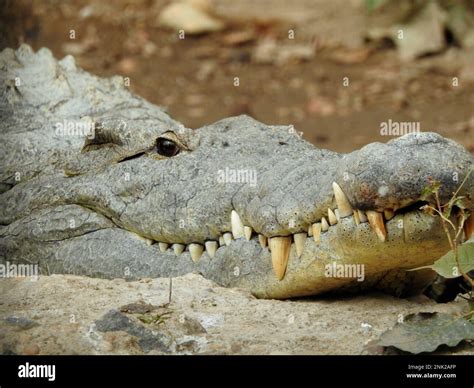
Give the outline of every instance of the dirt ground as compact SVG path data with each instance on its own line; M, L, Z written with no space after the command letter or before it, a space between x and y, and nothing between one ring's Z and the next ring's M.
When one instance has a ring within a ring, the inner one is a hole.
M0 279L0 354L228 354L291 355L312 354L325 355L394 354L394 348L384 349L374 344L381 334L395 325L397 321L411 313L426 312L450 313L459 316L466 312L467 302L460 298L448 304L438 304L422 295L411 299L400 299L378 293L334 298L330 297L285 301L256 299L244 290L222 288L198 275L190 274L173 279L171 304L167 305L169 298L169 280L162 278L128 282L121 279L108 280L66 275L41 276L35 281L25 278ZM466 341L453 348L441 345L436 354L473 354L474 348Z
M237 1L214 0L209 2L215 15L225 21L226 30L180 39L176 31L161 28L158 23L159 14L169 2L161 0L119 0L111 2L75 0L64 2L54 0L36 1L6 1L2 11L2 33L0 47L15 47L23 41L38 49L44 46L49 47L58 58L71 53L83 69L102 76L119 74L130 78L130 89L156 104L167 107L172 117L194 129L228 116L246 113L267 124L293 124L307 140L320 147L347 152L373 141L386 141L390 139L380 135L380 124L390 119L396 121L420 122L421 131L436 131L458 141L474 152L474 95L473 52L452 47L440 53L408 62L401 61L392 44L369 44L364 41L366 13L362 0L310 1ZM288 61L279 61L276 53L265 52L265 43L280 45L296 44L313 51L313 55L290 57ZM459 86L453 86L453 77L460 77ZM289 41L289 29L294 32L293 40Z

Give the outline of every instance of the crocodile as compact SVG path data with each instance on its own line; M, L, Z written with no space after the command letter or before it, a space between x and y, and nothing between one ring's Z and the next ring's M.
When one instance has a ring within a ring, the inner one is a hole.
M421 289L432 280L432 271L409 271L414 268L431 264L450 249L439 218L428 212L423 206L435 200L422 194L430 181L440 181L440 201L447 201L456 190L463 198L466 213L474 209L473 155L455 142L432 132L411 133L382 143L372 143L347 154L317 148L303 139L292 125L266 125L246 115L228 118L193 130L174 120L162 109L129 91L129 79L122 77L100 78L80 69L70 55L58 61L46 47L34 52L27 44L15 49L6 48L0 54L1 99L0 262L4 265L36 264L42 274L73 274L92 277L133 279L177 276L194 271L221 285L247 289L257 297L281 299L333 292L347 292L376 289L402 295ZM464 224L464 239L472 235L473 219L472 215Z

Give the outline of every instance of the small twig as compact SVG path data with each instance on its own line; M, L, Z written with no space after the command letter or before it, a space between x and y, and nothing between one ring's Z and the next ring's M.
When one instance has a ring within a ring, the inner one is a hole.
M169 290L168 305L170 305L172 300L172 277L170 277L169 280Z
M457 229L453 223L443 215L442 211L440 211L437 209L429 205L426 205L427 208L431 209L437 213L440 217L441 218L446 222L452 227L455 232Z
M456 255L457 247L456 247L454 242L453 242L450 234L447 228L446 222L446 218L441 214L442 210L442 209L439 198L438 192L435 192L436 206L437 204L438 211L441 215L442 225L449 242L451 248L454 252L456 257Z
M474 170L474 166L471 166L471 168L461 183L461 184L453 195L452 198L458 197L457 196L457 195L463 186L466 182L470 175Z

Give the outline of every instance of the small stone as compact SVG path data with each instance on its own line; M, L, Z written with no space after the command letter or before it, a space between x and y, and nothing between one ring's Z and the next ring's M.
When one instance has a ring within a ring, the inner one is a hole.
M117 71L123 74L129 74L135 72L135 71L137 67L137 63L135 59L131 58L125 58L123 59L117 63Z
M40 349L38 345L34 344L30 344L23 347L23 354L26 355L36 355L40 353Z
M234 342L234 343L231 344L231 352L235 354L236 353L240 353L242 350L242 345L239 343Z
M191 337L185 337L176 341L176 350L179 352L195 352L197 349L198 344L197 344L196 340Z
M361 326L362 331L365 333L370 333L372 331L373 327L368 323L362 323Z
M256 39L256 35L254 31L237 31L235 32L231 32L224 36L222 40L225 45L234 46L245 44L250 42Z
M294 43L290 44L277 44L275 39L266 38L260 41L256 46L252 55L252 59L255 63L280 65L288 63L296 63L309 60L314 57L314 46L307 44L298 44Z
M189 3L179 2L177 3L173 3L165 7L161 12L159 16L158 23L160 25L178 31L183 30L187 34L194 35L218 31L222 30L225 26L223 22L211 16L203 9L195 4Z
M148 41L150 42L146 42L143 47L142 54L147 58L151 57L151 56L157 52L157 47L155 43Z
M309 113L323 116L327 116L331 115L335 113L335 106L331 102L326 99L322 97L312 97L308 102L307 106L307 110Z
M9 316L11 317L7 317L4 321L8 324L12 326L16 326L19 330L27 330L31 328L39 325L39 323L28 318L23 317L19 317Z
M203 334L207 333L206 329L202 326L200 322L192 317L186 316L183 323L183 327L186 334L188 335Z

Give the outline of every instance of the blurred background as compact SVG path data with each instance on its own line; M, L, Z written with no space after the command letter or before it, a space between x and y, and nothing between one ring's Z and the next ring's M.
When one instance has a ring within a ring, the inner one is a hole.
M456 140L474 152L474 0L295 0L291 1L279 0L184 0L180 1L158 0L68 0L2 0L0 48L15 47L24 42L36 49L46 46L59 58L71 53L82 68L100 76L122 75L129 78L132 91L167 109L172 116L188 127L196 128L226 117L245 113L267 124L293 124L303 137L319 147L349 152L371 141L388 141L389 137L380 135L381 123L390 120L400 122L419 122L421 131L435 131Z

